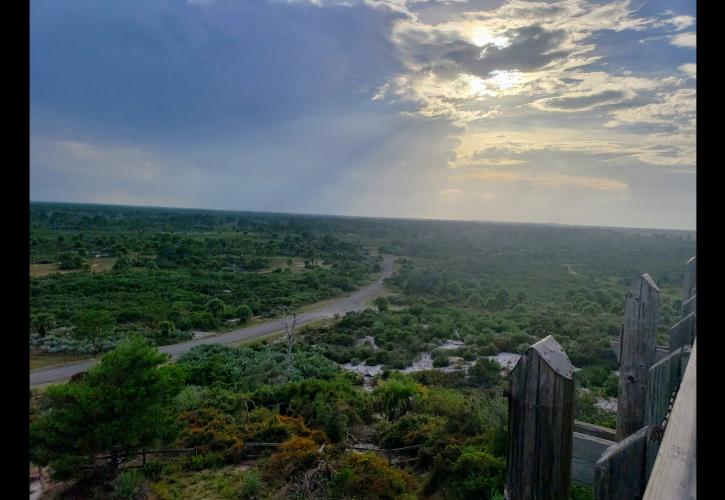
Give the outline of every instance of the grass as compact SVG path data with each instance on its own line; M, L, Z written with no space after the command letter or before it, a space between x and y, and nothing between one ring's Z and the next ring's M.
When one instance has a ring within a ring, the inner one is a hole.
M29 268L30 276L33 277L41 277L56 273L66 274L65 273L79 272L81 269L60 270L57 263L52 263L48 264L30 264ZM116 261L116 257L95 257L90 259L91 272L96 273L110 271L113 267Z
M53 273L65 273L76 272L79 270L62 270L58 269L58 265L54 263L49 264L30 264L29 268L29 272L31 277L41 277L46 276Z
M151 490L160 500L170 500L190 498L197 498L207 500L217 500L247 498L259 493L260 484L257 471L247 470L245 466L231 466L216 469L193 472L186 471L173 474L151 485Z

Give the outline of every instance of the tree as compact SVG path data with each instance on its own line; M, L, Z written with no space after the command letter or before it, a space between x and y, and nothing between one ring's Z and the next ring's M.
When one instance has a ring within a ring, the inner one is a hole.
M95 352L98 352L99 343L108 333L113 324L113 319L109 313L105 311L86 311L80 317L75 332L77 337L88 339L91 343Z
M117 272L126 270L130 267L130 263L128 258L125 253L121 253L114 264L112 269Z
M139 336L134 335L120 343L115 349L105 354L98 365L90 369L85 376L77 382L51 386L47 392L48 407L30 424L30 456L32 461L40 465L50 465L56 478L84 477L85 465L92 465L95 455L115 449L124 452L168 441L175 437L176 429L172 407L174 399L183 387L184 371L176 364L164 365L170 357L149 345Z
M286 368L288 377L292 374L293 366L292 351L293 337L297 319L297 311L293 308L286 306L281 306L280 309L285 329L285 340L287 345L286 354Z
M508 306L510 300L510 296L509 291L504 288L500 288L496 294L495 299L498 308L504 308Z
M58 264L58 268L63 270L72 269L78 269L82 267L83 263L83 259L78 253L78 252L72 251L63 253L59 257Z
M501 367L497 362L486 358L479 358L476 362L468 371L468 375L473 383L478 386L487 388L495 386L501 380Z
M211 313L215 318L223 311L225 307L225 303L221 299L215 298L208 302L205 307L207 311Z
M33 326L38 333L43 337L47 334L48 330L55 326L55 318L52 314L48 313L40 313L35 315L32 322Z
M165 320L158 323L158 329L161 334L164 338L167 338L173 334L176 330L175 326L172 321Z
M241 305L238 312L239 320L240 324L244 324L248 323L251 319L252 315L252 311L250 307L246 305Z
M384 312L389 310L389 301L384 297L376 297L378 298L374 299L373 303L377 308L379 312Z

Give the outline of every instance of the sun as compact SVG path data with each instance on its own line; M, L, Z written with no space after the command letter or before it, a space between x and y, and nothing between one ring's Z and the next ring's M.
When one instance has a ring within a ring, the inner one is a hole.
M498 70L491 73L491 76L485 80L488 83L494 88L500 91L507 90L516 86L520 83L522 79L521 74L517 71Z
M487 28L480 26L473 29L471 36L472 43L478 47L483 47L492 44L498 47L505 47L510 45L508 38L501 36L496 36Z

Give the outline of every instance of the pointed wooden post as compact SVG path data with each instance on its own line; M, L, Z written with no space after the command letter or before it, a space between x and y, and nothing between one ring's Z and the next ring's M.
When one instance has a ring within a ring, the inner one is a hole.
M569 500L572 456L574 387L573 376L573 367L565 352L552 336L548 336L529 348L512 370L510 378L508 429L508 455L505 496L510 500L531 499Z
M696 257L692 257L687 261L683 283L683 303L689 299L695 294L696 282Z
M625 307L624 324L622 330L616 438L618 442L645 426L645 408L647 389L648 370L654 362L656 347L656 330L658 315L659 289L648 274L643 274L627 296Z

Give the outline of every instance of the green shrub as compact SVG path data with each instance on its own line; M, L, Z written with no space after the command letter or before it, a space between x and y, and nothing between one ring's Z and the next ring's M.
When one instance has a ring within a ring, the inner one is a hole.
M250 498L254 498L260 494L262 487L262 480L260 474L256 469L245 471L242 487L239 492L240 497L245 499Z
M144 475L137 469L131 469L126 471L121 472L114 482L114 487L115 493L118 498L133 498L136 493Z

